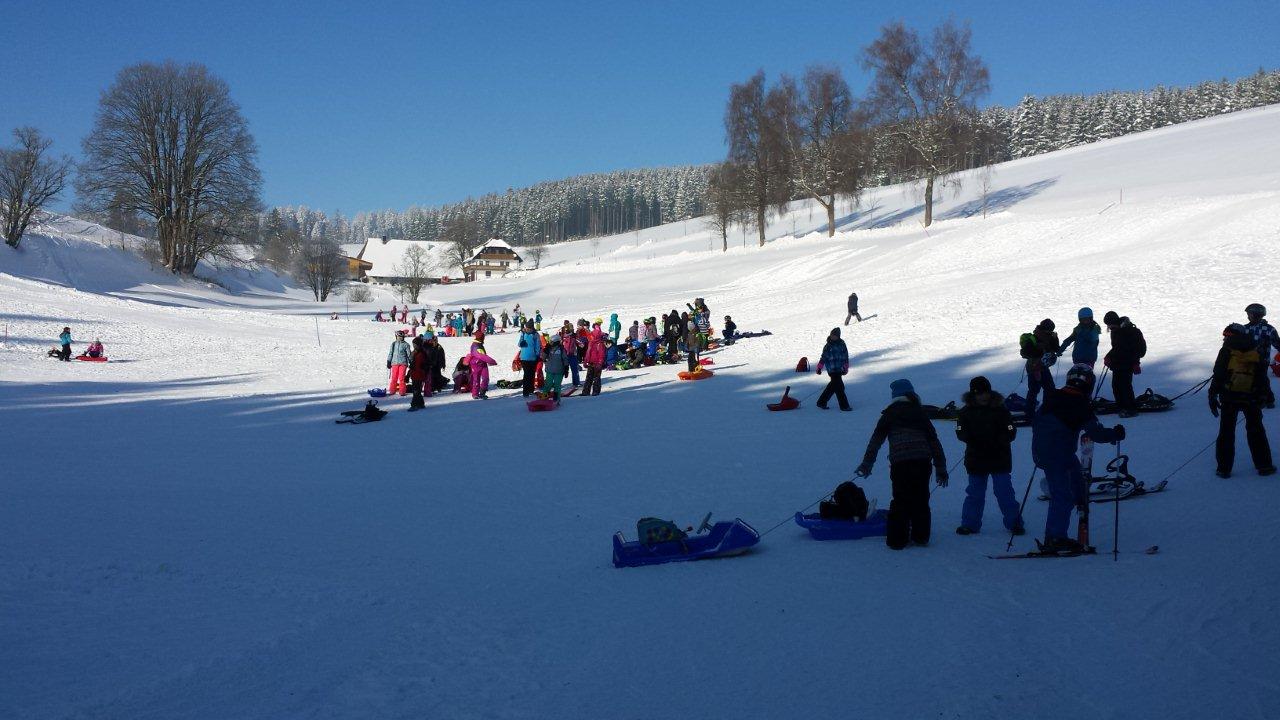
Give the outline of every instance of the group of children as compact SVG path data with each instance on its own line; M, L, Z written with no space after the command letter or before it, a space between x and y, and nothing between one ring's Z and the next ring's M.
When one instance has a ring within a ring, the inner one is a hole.
M49 350L46 356L66 362L70 362L72 358L72 336L70 327L64 327L58 337L59 346ZM87 347L80 357L92 359L100 359L105 357L105 349L99 338L95 338Z

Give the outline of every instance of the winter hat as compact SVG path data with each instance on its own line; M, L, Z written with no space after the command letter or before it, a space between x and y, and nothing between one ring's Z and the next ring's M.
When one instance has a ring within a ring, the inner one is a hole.
M1056 326L1054 322L1050 319L1046 318L1040 323L1040 327L1042 327L1049 331L1053 331Z
M836 327L837 328L833 328L829 334L829 339L839 339L841 335L840 328Z
M1266 307L1258 303L1253 303L1245 308L1246 315L1256 315L1260 317L1265 317L1267 313Z
M1223 334L1224 337L1229 337L1233 335L1242 335L1247 333L1247 329L1242 325L1238 323L1232 323L1224 329Z
M901 379L893 381L890 385L891 395L894 398L904 397L909 394L914 394L914 388L911 382L906 379Z
M1084 320L1091 320L1093 317L1093 312L1091 308L1087 307L1082 307L1078 312L1078 319L1083 321Z
M991 392L992 388L990 381L985 376L978 376L971 379L969 386L972 393L977 394L987 393Z
M1120 324L1120 317L1113 309L1104 315L1104 324L1110 325Z

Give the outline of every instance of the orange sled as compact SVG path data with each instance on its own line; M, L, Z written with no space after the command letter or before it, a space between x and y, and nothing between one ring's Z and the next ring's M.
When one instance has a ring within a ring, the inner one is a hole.
M687 381L694 380L703 380L714 376L714 373L701 367L699 367L693 371L682 371L678 373L679 379Z
M787 386L781 399L778 403L772 403L766 405L769 411L783 411L796 409L800 406L800 402L789 396L790 387Z

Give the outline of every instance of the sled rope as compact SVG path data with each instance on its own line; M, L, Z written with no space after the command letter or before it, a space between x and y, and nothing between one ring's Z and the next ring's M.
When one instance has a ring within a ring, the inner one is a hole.
M1205 452L1210 448L1214 446L1216 442L1216 436L1215 439L1201 449L1173 471L1164 477L1160 482L1166 482ZM1238 428L1245 418L1241 417L1234 426Z
M1212 381L1212 376L1209 377L1180 394L1170 399L1171 401L1175 401L1187 395L1197 393Z
M762 538L789 522L792 522L794 518L794 513L776 524L764 532L759 536ZM832 493L827 493L800 510L801 514L829 497L831 497Z

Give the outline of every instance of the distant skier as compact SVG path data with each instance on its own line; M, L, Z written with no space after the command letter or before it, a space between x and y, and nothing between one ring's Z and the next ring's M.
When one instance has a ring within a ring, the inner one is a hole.
M1245 329L1255 342L1265 364L1269 364L1269 359L1273 349L1280 351L1280 333L1265 320L1266 308L1258 303L1252 303L1245 309L1249 322L1245 325ZM1266 386L1265 407L1270 409L1275 407L1275 396L1270 384L1270 379L1264 375Z
M1035 464L1044 471L1050 497L1043 548L1055 552L1084 550L1079 542L1067 536L1072 509L1088 503L1087 486L1076 451L1082 430L1095 442L1114 444L1126 438L1123 424L1107 429L1098 422L1092 407L1093 371L1086 365L1075 365L1068 372L1063 389L1047 389L1042 410L1035 415L1032 426L1032 451Z
M1224 478L1230 478L1234 464L1236 427L1240 413L1244 415L1246 436L1253 462L1260 475L1270 475L1276 472L1271 450L1262 418L1262 408L1267 400L1269 388L1266 357L1246 327L1239 324L1232 324L1223 331L1224 341L1215 361L1208 399L1211 413L1221 421L1216 443L1217 476Z
M1010 412L1005 406L1003 396L993 390L987 377L977 376L970 381L969 392L962 397L964 405L959 412L956 425L956 435L966 446L964 462L968 477L961 524L956 531L960 536L979 532L982 526L988 478L1003 518L1005 528L1017 536L1025 533L1019 506L1011 481L1012 459L1011 444L1016 437L1016 432Z
M856 318L860 323L863 319L858 310L858 305L859 301L857 293L855 292L850 294L847 301L847 307L848 313L844 325L847 326L852 318Z
M1120 418L1133 417L1137 415L1137 405L1133 387L1133 376L1140 372L1140 361L1146 354L1147 348L1143 333L1126 317L1119 316L1115 311L1108 311L1103 318L1111 337L1111 349L1104 358L1104 363L1112 374L1112 387Z
M816 374L821 374L824 370L828 373L829 381L817 400L816 406L824 410L828 409L828 402L834 394L842 411L851 411L851 407L846 395L843 377L847 374L849 367L848 349L841 337L840 328L833 328L829 334L821 354L821 358L816 367Z
M58 359L65 362L69 362L72 354L72 335L69 327L64 327L59 337L61 349L58 355Z
M1071 333L1060 345L1059 356L1074 345L1072 356L1072 364L1085 364L1093 368L1097 362L1101 331L1101 327L1094 321L1092 308L1084 307L1078 311L1078 323Z
M936 473L937 484L944 488L948 483L945 454L932 424L926 415L910 380L900 379L890 383L892 401L881 414L856 474L862 478L870 475L880 448L887 440L889 444L890 476L892 487L892 499L888 515L886 543L891 549L900 550L912 542L918 545L928 545L931 533L931 517L928 482L932 473Z
M405 396L407 391L406 380L406 373L409 362L410 348L405 339L405 331L397 331L393 342L389 350L387 358L387 368L390 372L390 380L387 392L389 396L397 393L401 396Z

